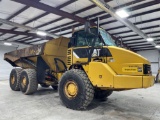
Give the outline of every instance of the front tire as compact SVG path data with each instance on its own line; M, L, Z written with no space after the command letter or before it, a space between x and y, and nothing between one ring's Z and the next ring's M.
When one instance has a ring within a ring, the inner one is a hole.
M61 100L65 106L71 109L77 109L75 110L84 109L91 103L92 99L93 101L94 93L94 89L91 83L86 74L83 70L75 69L71 69L73 70L66 71L63 75L60 81L58 89L59 89L59 95Z
M20 77L20 90L26 95L32 94L36 92L38 87L38 83L36 77L36 70L32 69L26 69L22 71Z
M14 70L13 68L10 74L9 82L10 84L10 88L14 91L20 91L19 82L20 84L20 76L22 69L18 68L15 68Z
M96 89L95 91L94 98L97 99L104 100L105 99L113 93L113 91L111 90L104 90Z

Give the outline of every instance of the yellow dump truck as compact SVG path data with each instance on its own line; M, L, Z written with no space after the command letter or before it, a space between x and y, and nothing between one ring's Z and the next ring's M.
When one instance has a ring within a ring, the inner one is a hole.
M109 34L104 30L100 28L95 27L88 30L80 30L74 33L70 39L63 37L51 40L43 44L37 45L27 48L22 49L7 53L4 55L4 59L9 62L12 66L17 67L11 71L9 80L11 89L15 91L21 90L26 95L36 92L39 83L43 87L47 87L51 86L56 90L58 86L59 95L61 100L66 107L73 109L84 109L90 104L94 97L98 99L105 98L112 94L113 91L118 91L134 89L141 88L147 88L153 86L154 82L154 78L151 73L151 67L149 61L143 57L129 50L117 47Z

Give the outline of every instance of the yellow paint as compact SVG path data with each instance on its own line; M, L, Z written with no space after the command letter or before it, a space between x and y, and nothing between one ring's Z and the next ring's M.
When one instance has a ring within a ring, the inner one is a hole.
M27 82L27 81L26 77L23 77L22 82L23 83L21 83L23 88L26 86Z
M83 68L88 76L90 80L93 85L93 86L98 87L105 90L106 89L120 90L124 90L140 88L145 88L153 86L154 82L154 78L153 76L145 75L140 75L142 76L136 75L117 75L108 64L100 62L90 62L89 65L83 65ZM137 71L137 67L133 67L136 69ZM129 68L131 67L127 67L125 68ZM136 65L138 65L137 63Z
M13 85L15 82L15 78L12 74L11 79L11 84Z
M61 77L62 77L63 73L57 73L56 76L59 81Z
M143 76L143 88L145 88L150 87L154 85L154 81L155 77L153 76Z
M90 62L89 65L88 73L87 73L90 80L94 86L101 87L113 88L113 81L114 75L116 75L114 71L106 64L101 62ZM83 68L86 69L86 67Z
M65 88L65 93L68 98L72 98L76 97L76 96L78 93L78 88L77 84L73 81L68 81L65 85L64 90Z
M138 88L142 88L142 76L135 76L121 75L115 75L114 78L114 88L117 89L127 89Z
M136 70L132 72L128 72L123 69L123 68L131 66L129 67L142 67L143 69L143 64L150 64L150 62L148 60L141 56L131 51L121 48L112 46L108 46L108 48L110 51L112 55L112 58L115 60L112 62L109 61L110 58L107 59L108 63L107 63L117 74L124 75L143 75L143 71L141 72L136 71Z
M67 55L68 43L70 39L62 37L52 40L51 40L47 42L46 43L46 44L44 48L44 55L42 55L42 57L44 60L52 70L56 71L56 68L54 62L54 58L58 58L62 60L65 64L67 61ZM62 64L59 64L60 69L62 69L63 71L64 68Z

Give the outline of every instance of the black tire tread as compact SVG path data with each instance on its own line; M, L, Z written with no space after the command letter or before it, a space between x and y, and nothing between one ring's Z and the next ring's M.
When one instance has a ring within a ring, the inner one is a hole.
M22 69L20 68L15 68L13 69L12 70L12 71L15 70L17 75L17 81L16 79L17 82L16 87L13 89L12 90L16 91L20 91L20 86L19 88L20 80L20 76Z
M94 88L91 83L89 79L88 78L88 77L84 71L77 69L73 69L73 71L77 73L77 75L78 73L80 77L82 77L85 84L85 87L87 92L86 93L86 97L85 98L87 99L84 99L84 103L83 104L79 109L86 109L86 108L92 101L94 97Z
M114 91L108 90L95 90L95 94L94 95L95 99L104 99L111 95L113 92Z
M29 82L28 87L25 93L23 94L28 95L35 93L36 92L38 87L38 83L36 77L36 70L32 69L26 69L22 70L25 71L27 73Z
M70 70L65 73L64 74L64 75L68 73L69 72L76 74L80 77L81 77L84 82L85 90L86 92L85 97L80 97L84 100L81 101L83 101L82 105L77 108L74 108L78 110L81 109L86 109L86 108L92 101L94 97L94 88L91 83L89 79L88 78L88 77L84 71L79 69L72 69ZM61 89L60 87L59 89Z

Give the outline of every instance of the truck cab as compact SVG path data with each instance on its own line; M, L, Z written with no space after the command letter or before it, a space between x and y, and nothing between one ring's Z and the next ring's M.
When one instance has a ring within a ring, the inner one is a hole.
M101 28L92 27L87 33L85 30L80 30L74 33L71 39L69 47L67 54L67 65L69 69L82 67L91 80L93 85L101 88L104 89L124 90L138 88L146 88L152 86L154 83L154 76L152 76L150 62L145 58L132 51L124 49L124 48L117 47L114 41L110 35L104 30Z

